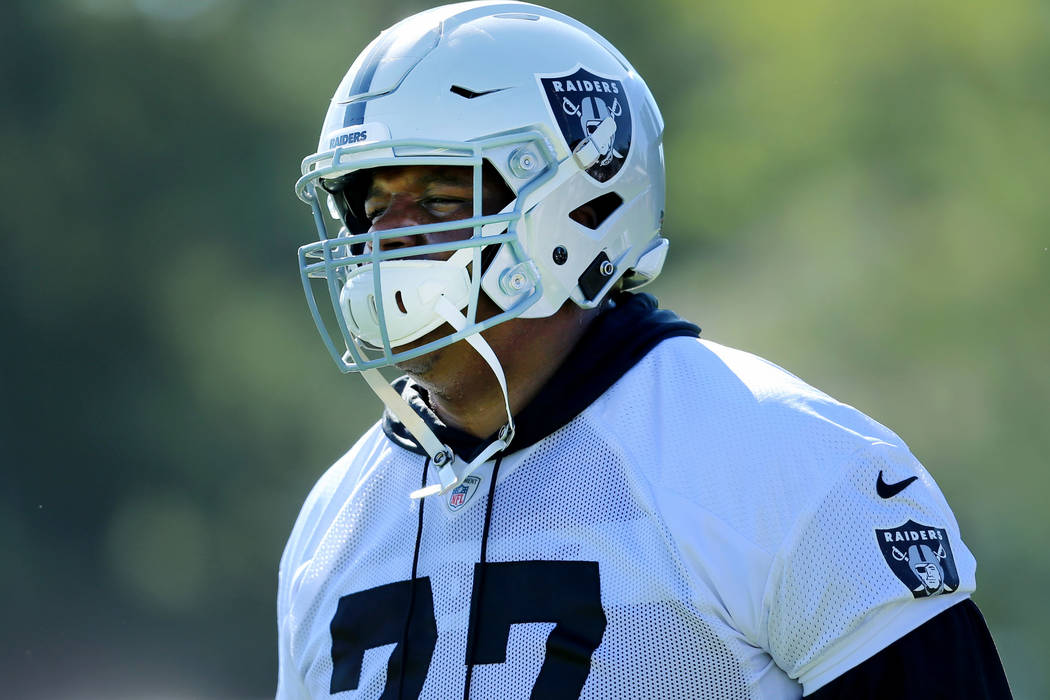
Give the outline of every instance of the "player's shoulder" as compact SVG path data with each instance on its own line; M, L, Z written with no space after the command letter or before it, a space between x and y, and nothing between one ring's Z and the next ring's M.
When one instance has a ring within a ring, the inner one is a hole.
M862 434L870 433L881 439L889 438L898 439L892 432L856 409L836 399L777 364L759 355L704 339L677 339L684 342L666 342L661 348L662 352L652 355L653 364L664 364L656 370L665 373L669 365L675 367L681 375L679 381L686 393L701 401L716 401L731 408L755 406L758 417L769 419L778 412L796 413L838 420L846 427L855 428Z
M351 448L334 462L319 478L305 503L307 507L318 505L323 502L332 500L340 490L351 488L377 460L381 451L388 449L389 445L378 421L358 439Z
M705 340L689 338L673 338L663 341L623 377L606 395L602 407L606 419L640 423L659 440L692 443L698 448L754 452L756 457L769 450L776 450L782 461L785 457L820 454L832 459L872 443L904 445L895 433L857 409L826 394L781 367L757 355ZM638 406L640 410L623 410L626 404ZM765 463L757 459L755 467Z
M310 550L317 537L323 534L337 507L345 501L361 481L382 457L382 451L389 451L392 447L382 431L380 423L376 423L358 439L356 443L320 476L304 501L286 546L284 558L294 560Z
M660 385L674 385L678 390L677 395L682 400L758 403L772 404L779 400L786 400L794 406L800 398L821 401L833 400L828 395L808 384L784 368L756 354L724 345L705 339L686 337L676 337L663 340L630 370L623 377L620 382L626 389L646 393Z
M589 416L632 457L640 476L662 489L673 491L727 522L742 533L762 540L763 546L776 547L778 538L825 494L858 469L867 474L880 461L913 462L907 447L895 433L855 408L837 400L763 357L706 340L673 337L660 343L595 404Z

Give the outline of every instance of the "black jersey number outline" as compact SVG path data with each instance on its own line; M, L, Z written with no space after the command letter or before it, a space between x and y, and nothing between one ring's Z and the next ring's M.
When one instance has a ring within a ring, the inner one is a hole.
M357 688L360 681L364 652L368 649L397 642L388 660L386 686L380 700L395 700L395 690L400 684L403 695L415 698L420 694L437 638L430 578L424 577L384 585L341 597L331 623L333 670L330 685L330 694Z
M465 653L466 664L505 663L511 624L530 622L555 622L555 626L547 638L545 657L530 697L555 700L579 697L590 670L592 654L600 644L607 622L601 602L598 562L545 560L475 564L468 637L474 642ZM380 700L419 698L437 640L432 589L428 576L377 587L341 597L331 623L333 671L330 690L331 694L358 688L365 650L395 642L387 667L387 682Z

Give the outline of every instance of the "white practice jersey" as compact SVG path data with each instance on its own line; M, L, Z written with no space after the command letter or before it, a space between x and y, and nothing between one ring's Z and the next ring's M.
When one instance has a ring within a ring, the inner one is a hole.
M393 443L377 425L323 476L306 501L281 561L278 608L280 672L278 698L460 698L468 681L472 699L645 698L730 700L796 698L826 684L974 591L975 561L961 540L956 520L932 478L893 432L761 358L690 337L664 340L567 425L529 447L504 456L497 468L490 461L452 492L418 501L407 494L438 477L424 458Z

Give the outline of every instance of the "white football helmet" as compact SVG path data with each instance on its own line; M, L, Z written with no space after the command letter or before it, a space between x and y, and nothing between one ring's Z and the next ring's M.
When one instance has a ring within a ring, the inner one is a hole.
M336 90L322 128L317 152L304 159L295 193L312 208L320 239L299 249L301 275L311 312L328 350L343 372L367 371L417 357L462 339L483 347L480 331L510 319L550 317L569 299L584 308L595 307L620 279L624 288L640 287L660 273L668 243L660 234L665 194L662 142L663 120L649 89L620 52L590 28L558 12L527 3L483 1L447 5L419 13L384 31L360 54ZM474 169L474 217L456 221L371 232L354 192L355 172L396 165L463 165ZM482 167L500 175L515 198L500 213L483 215L481 204ZM474 235L464 240L383 250L382 240L470 228ZM483 291L502 311L489 318L477 318L478 299ZM421 346L402 347L447 324L450 332ZM586 204L596 214L586 225L569 215ZM313 284L325 289L333 313L322 312ZM376 378L369 382L390 407ZM444 252L445 261L423 259Z

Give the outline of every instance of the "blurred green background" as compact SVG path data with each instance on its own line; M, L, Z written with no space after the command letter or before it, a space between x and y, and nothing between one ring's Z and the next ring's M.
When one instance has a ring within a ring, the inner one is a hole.
M308 209L291 194L300 159L312 151L329 96L354 56L380 29L426 5L416 0L40 0L7 2L0 26L0 136L6 166L0 170L0 319L0 460L0 598L4 605L0 695L15 698L228 698L272 696L276 670L274 606L277 560L302 500L313 481L377 417L380 405L357 377L343 377L333 367L308 317L295 262L295 248L315 236ZM939 480L979 561L977 593L1018 698L1050 698L1048 513L1050 302L1050 4L1037 0L797 2L579 0L552 4L592 25L619 46L649 82L665 115L669 195L666 224L674 252L653 290L664 303L703 325L706 337L758 352L896 429Z

